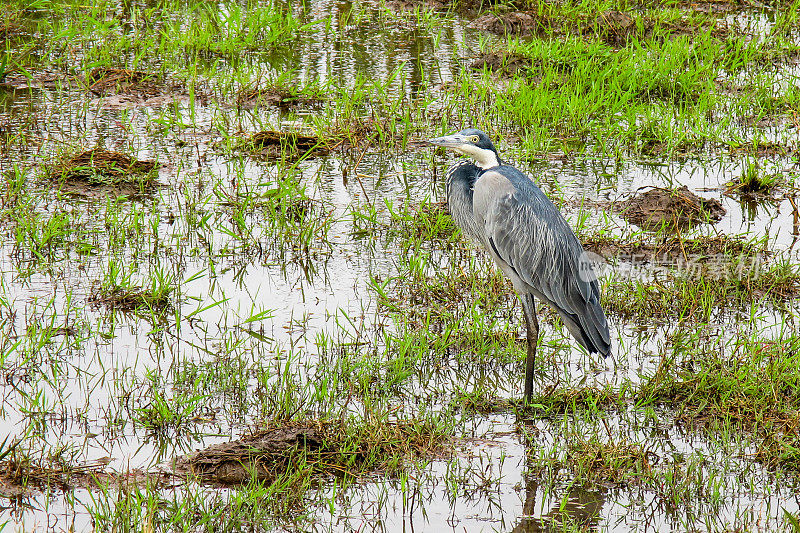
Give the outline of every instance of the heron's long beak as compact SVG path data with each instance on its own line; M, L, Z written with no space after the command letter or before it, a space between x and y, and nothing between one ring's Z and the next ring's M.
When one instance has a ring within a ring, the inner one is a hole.
M465 136L458 134L452 134L454 135L445 136L427 140L426 143L437 146L453 148L461 146L468 143L468 142Z

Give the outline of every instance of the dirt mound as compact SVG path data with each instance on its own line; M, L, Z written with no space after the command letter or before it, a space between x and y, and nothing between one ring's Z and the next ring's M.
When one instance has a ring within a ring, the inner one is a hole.
M213 445L203 450L176 459L172 469L178 474L192 474L205 481L227 485L244 483L254 478L269 481L274 481L300 465L307 474L341 475L346 474L358 475L370 471L391 471L400 468L405 458L442 453L445 449L441 433L433 426L407 421L387 422L371 422L364 426L354 425L345 421L302 420L280 424L253 435L229 442Z
M259 434L229 442L213 445L205 449L178 459L175 464L175 472L180 473L189 473L204 479L228 485L245 483L253 477L260 479L274 479L276 468L286 462L291 454L303 450L322 450L324 442L324 427L320 424L302 423L295 426L277 427Z
M511 53L500 53L488 52L483 54L472 62L469 67L477 70L488 69L498 73L502 73L513 76L521 72L524 73L531 69L532 63L530 59L520 55Z
M151 290L145 290L138 286L105 288L99 286L95 288L87 301L95 307L102 305L107 308L124 312L136 312L143 309L148 309L154 312L163 312L171 309L170 293L173 291L168 288L157 293Z
M110 151L100 148L97 148L81 152L64 160L50 169L50 175L64 181L84 181L91 184L98 184L139 181L135 176L151 172L155 169L156 165L154 161L139 160L122 153Z
M719 221L726 213L719 200L713 198L707 199L699 197L685 186L675 189L653 188L614 205L615 209L629 222L646 229L657 229L667 226L671 226L676 229L706 222L714 223Z
M480 30L500 35L509 34L509 35L528 36L539 35L546 32L551 26L550 21L532 12L526 12L519 11L500 15L490 13L484 14L469 24L469 27Z
M258 132L240 142L238 148L256 155L271 159L285 158L290 159L298 159L304 156L313 157L324 155L329 152L327 143L318 137L294 132L287 132L267 130Z
M237 100L237 104L244 107L253 107L258 104L276 107L284 111L302 108L320 108L323 102L323 99L305 95L291 89L283 87L271 87L267 88L250 88L241 90L238 95Z
M66 192L83 195L110 194L141 194L155 185L156 163L148 160L138 160L128 155L96 147L65 158L50 167L48 177L57 181Z
M88 90L102 99L99 105L108 109L130 109L140 107L157 107L187 101L188 97L185 88L182 84L170 84L163 81L159 75L133 70L120 68L98 67L87 74L84 81ZM201 97L195 90L195 97Z

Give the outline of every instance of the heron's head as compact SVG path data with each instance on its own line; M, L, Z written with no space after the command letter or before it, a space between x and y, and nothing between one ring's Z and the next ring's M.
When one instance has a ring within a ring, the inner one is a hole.
M470 128L451 135L436 138L428 140L430 144L447 148L452 149L475 160L476 164L481 168L486 169L500 165L500 160L496 150L487 134L477 129Z

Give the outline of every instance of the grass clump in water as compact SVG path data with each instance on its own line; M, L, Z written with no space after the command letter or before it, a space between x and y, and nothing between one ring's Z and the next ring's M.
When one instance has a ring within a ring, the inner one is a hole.
M156 314L160 315L172 309L172 301L177 288L173 276L161 270L154 271L151 277L149 285L144 288L132 282L133 272L125 270L117 261L111 260L104 279L89 298L89 302L125 312L138 312L144 310L149 310Z
M90 72L86 78L88 85L88 89L92 92L99 95L104 95L131 92L156 92L155 87L157 81L157 77L148 73L139 71L121 68L97 67Z
M737 337L730 341L710 341L698 332L684 332L672 338L672 354L665 357L654 375L640 386L636 394L640 402L667 403L678 408L678 419L712 428L733 425L753 434L761 443L754 457L770 466L780 466L800 471L800 439L797 434L800 423L800 340L792 331L775 339L764 339L760 333Z
M617 442L602 442L598 437L593 437L587 440L578 439L570 440L568 449L566 466L572 473L576 480L586 485L626 485L632 478L636 478L651 470L651 459L656 456L640 444L628 442L624 440Z
M739 236L732 236L724 234L691 238L669 235L662 235L655 239L647 239L641 235L630 237L619 237L609 234L593 234L580 237L584 249L605 257L618 257L632 261L650 261L671 262L686 261L711 257L730 256L750 257L766 255L768 250L766 239L753 239L747 240Z
M48 175L62 184L83 184L91 186L136 186L141 190L153 185L157 174L155 161L138 160L128 155L99 148L93 148L65 158L51 167Z
M346 484L351 484L365 474L379 472L386 475L396 475L408 468L410 462L444 456L451 452L447 432L431 420L414 418L390 421L383 417L362 419L354 417L333 420L315 419L275 421L256 433L234 441L214 445L179 459L176 463L176 472L194 475L206 482L228 485L258 483L273 495L271 508L279 512L291 512L303 507L307 490L319 479L335 478Z
M300 108L315 108L320 107L326 98L323 90L317 87L295 88L283 83L276 83L263 86L249 86L240 90L237 97L237 104L242 105L253 105L257 104L273 106L283 110L294 110Z
M532 397L530 408L537 410L543 410L548 413L561 413L586 409L592 412L597 412L599 407L622 403L622 394L609 387L602 388L594 387L575 387L559 388L549 387L536 396ZM523 409L527 407L522 405Z
M250 154L270 159L284 159L291 160L322 155L328 153L328 142L316 136L292 132L266 130L260 131L240 140L236 143L235 148Z
M629 279L612 280L604 289L602 299L605 309L622 317L645 321L655 318L679 318L683 320L708 321L714 310L748 305L755 300L780 304L796 298L800 292L800 274L796 265L786 261L765 264L760 257L730 256L713 256L706 259L679 264L679 270L656 267L665 276L653 281L642 281L634 268Z
M780 174L769 174L762 171L759 166L757 160L748 160L744 170L739 178L726 184L725 189L725 194L736 194L745 197L771 197L781 184Z

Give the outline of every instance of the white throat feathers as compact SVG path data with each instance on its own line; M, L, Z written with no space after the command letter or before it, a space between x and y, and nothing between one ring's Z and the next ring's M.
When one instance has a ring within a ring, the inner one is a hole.
M496 153L494 151L467 144L457 146L456 150L465 155L475 160L477 166L484 170L498 166L499 166L499 160Z

